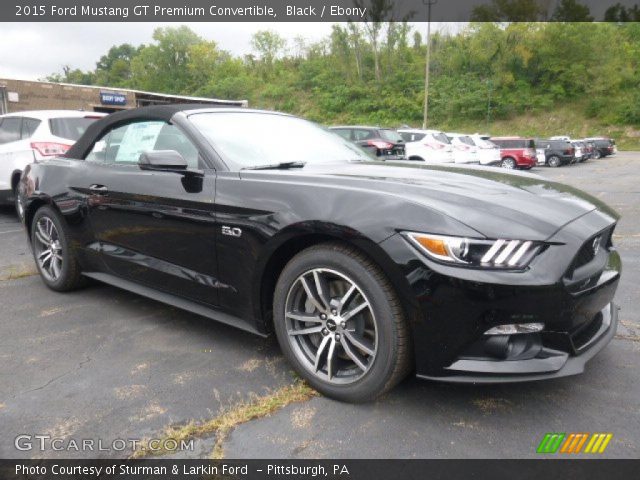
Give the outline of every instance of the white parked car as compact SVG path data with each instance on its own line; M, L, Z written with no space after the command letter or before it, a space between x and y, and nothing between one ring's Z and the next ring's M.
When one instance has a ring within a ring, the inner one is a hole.
M486 135L475 134L469 136L473 141L477 149L477 156L478 160L481 165L499 165L502 161L500 149L497 145L489 140L490 136Z
M405 141L405 150L407 159L423 161L430 163L454 163L453 148L449 139L443 132L435 130L407 129L399 129L398 132Z
M453 147L454 158L454 162L458 164L478 164L479 162L478 148L471 136L465 134L453 133L447 133L446 135L450 140Z
M10 204L15 202L19 215L21 213L15 192L23 170L30 163L63 154L76 142L90 124L106 114L90 112L59 110L27 111L1 115L0 120L0 203Z

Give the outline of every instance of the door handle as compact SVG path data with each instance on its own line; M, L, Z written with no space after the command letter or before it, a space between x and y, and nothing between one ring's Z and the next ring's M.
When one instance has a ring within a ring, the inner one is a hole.
M97 184L92 184L89 188L90 192L100 194L104 194L108 193L108 189L106 186Z

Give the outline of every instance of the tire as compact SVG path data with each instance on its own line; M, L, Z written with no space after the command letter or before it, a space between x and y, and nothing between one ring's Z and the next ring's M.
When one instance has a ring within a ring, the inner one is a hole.
M506 157L502 160L501 165L502 168L510 169L514 169L518 166L514 158L510 157Z
M593 158L596 159L598 159L602 158L602 154L599 149L596 149L594 152Z
M354 402L370 401L393 388L408 374L411 361L410 339L406 320L394 289L380 269L367 257L353 248L337 243L326 243L303 250L286 265L277 282L273 303L275 332L284 355L302 377L314 388L324 395L341 401ZM319 291L330 292L322 296L318 295ZM304 330L307 334L292 333ZM309 292L314 297L310 301Z
M85 278L81 274L80 266L72 244L67 225L56 210L49 206L43 206L36 211L30 226L32 249L36 265L42 279L46 286L53 290L62 292L77 289L85 284ZM46 255L48 250L51 255Z
M550 167L555 168L561 166L561 160L557 155L554 155L550 156L547 162Z

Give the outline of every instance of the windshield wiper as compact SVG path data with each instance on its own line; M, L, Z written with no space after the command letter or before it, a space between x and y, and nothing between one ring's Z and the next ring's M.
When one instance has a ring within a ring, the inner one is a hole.
M247 167L242 168L241 170L261 170L282 169L301 168L305 166L307 162L283 162L279 163L273 164Z

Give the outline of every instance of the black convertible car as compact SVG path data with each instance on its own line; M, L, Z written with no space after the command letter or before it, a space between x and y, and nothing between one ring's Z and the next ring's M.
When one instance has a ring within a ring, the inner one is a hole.
M611 242L618 215L597 199L575 189L527 174L498 172L477 167L429 166L375 161L350 142L306 120L272 112L178 105L146 108L113 114L93 124L65 157L32 164L25 171L19 188L23 218L42 279L52 290L66 291L81 286L87 276L261 335L274 331L286 358L312 386L328 396L347 401L366 401L393 387L412 370L421 378L458 382L506 382L554 378L582 372L585 364L611 340L617 328L617 307L612 303L621 273L620 259Z

